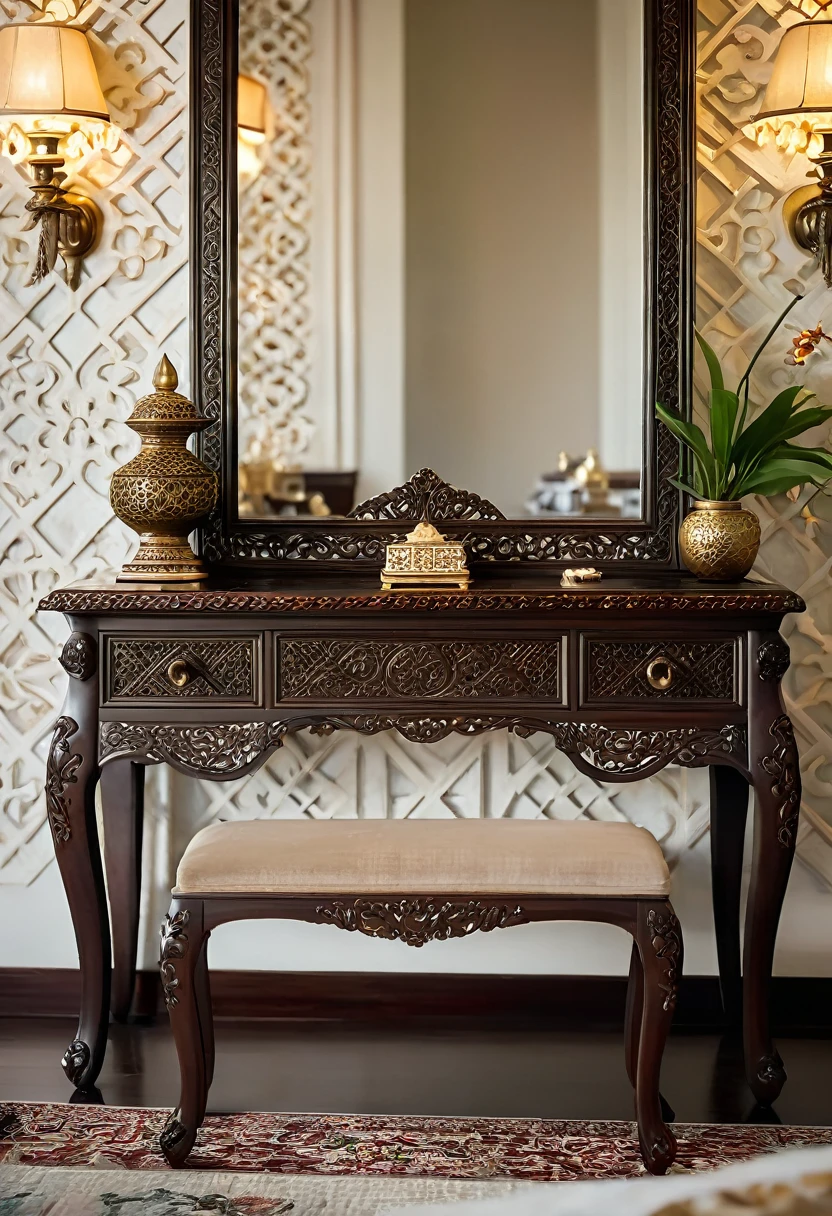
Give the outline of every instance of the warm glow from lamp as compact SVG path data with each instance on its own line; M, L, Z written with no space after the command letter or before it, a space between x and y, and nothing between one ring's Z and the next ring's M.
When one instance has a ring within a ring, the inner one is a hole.
M762 147L773 142L783 150L818 155L823 151L823 132L832 132L832 22L824 20L797 23L786 31L778 48L772 76L767 89L760 114L744 129L744 133Z
M59 255L66 268L65 281L73 291L79 284L82 259L95 248L101 228L101 211L90 197L64 185L66 156L78 156L84 148L107 147L114 150L120 133L112 126L87 37L81 29L55 24L19 24L0 27L0 120L0 148L16 163L26 160L33 177L32 197L26 205L24 230L41 229L30 285L39 283L56 268Z
M85 33L79 29L55 25L28 24L0 27L0 114L11 115L22 120L27 116L47 117L76 116L109 122L109 115Z
M238 81L238 102L237 121L240 138L246 142L255 145L263 143L267 138L269 123L269 110L268 93L266 85L251 76L240 74Z

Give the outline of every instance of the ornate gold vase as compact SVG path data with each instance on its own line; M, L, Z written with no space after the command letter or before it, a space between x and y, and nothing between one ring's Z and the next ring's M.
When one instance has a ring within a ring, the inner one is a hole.
M187 447L187 437L204 429L209 423L198 414L195 404L177 392L178 375L165 355L157 369L153 381L156 392L139 400L126 424L142 437L142 449L136 457L112 476L109 498L115 515L140 535L140 546L134 558L118 576L118 581L191 582L209 577L187 541L190 532L216 505L219 479Z
M693 510L682 523L679 536L682 557L687 568L699 578L706 581L730 582L744 577L751 569L759 549L761 534L759 519L753 512L743 509L739 502L696 501Z

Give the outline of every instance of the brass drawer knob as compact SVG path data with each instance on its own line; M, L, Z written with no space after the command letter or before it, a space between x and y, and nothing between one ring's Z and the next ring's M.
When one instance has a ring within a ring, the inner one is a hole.
M189 682L191 678L191 672L186 661L181 659L177 659L171 662L167 670L167 675L170 682L175 688L184 688Z
M674 669L672 663L665 656L658 656L649 663L646 670L647 681L652 688L657 691L666 691L672 686L674 679Z

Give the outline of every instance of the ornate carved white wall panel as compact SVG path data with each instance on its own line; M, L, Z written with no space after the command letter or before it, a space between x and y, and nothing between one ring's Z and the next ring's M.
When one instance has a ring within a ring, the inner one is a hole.
M100 0L85 4L64 0L39 4L0 0L0 22L70 19L88 27L109 108L123 135L116 152L92 154L75 167L77 180L97 197L104 213L103 242L87 262L80 288L74 295L55 275L33 288L27 286L32 234L20 234L20 218L27 195L27 179L4 158L0 163L0 637L0 881L30 882L53 857L42 796L45 743L63 694L63 675L56 659L64 629L60 619L35 616L37 599L51 586L121 565L133 545L127 531L113 518L107 498L110 473L132 452L136 438L122 425L164 349L186 373L187 329L187 0Z
M250 152L259 163L258 175L241 189L239 199L239 288L240 292L239 371L241 432L240 451L245 454L253 438L266 445L278 427L282 433L281 454L294 460L306 453L314 428L308 412L311 323L310 318L310 244L312 145L309 60L312 51L311 30L307 12L310 0L290 0L277 6L273 0L248 0L241 10L239 44L240 70L267 85L276 134Z
M775 148L761 149L741 135L741 128L758 110L784 28L818 12L814 0L793 3L780 0L702 0L700 11L698 230L698 323L737 379L789 297L789 290L798 288L806 294L760 361L752 386L756 404L765 405L776 391L802 378L826 405L832 401L832 359L828 353L816 356L804 374L783 362L795 333L824 319L832 322L832 298L812 262L790 242L782 219L782 202L789 192L805 184L810 165L805 156L788 157ZM785 684L788 703L798 736L804 780L804 818L800 844L800 858L827 878L832 877L832 854L824 845L832 836L832 715L829 680L832 675L832 499L821 494L813 498L808 519L803 515L806 494L796 505L783 498L754 501L763 523L763 543L757 569L799 591L807 601L808 612L787 620L784 630L792 649L793 667ZM817 431L814 442L829 444L832 427Z
M35 290L23 287L29 247L18 231L26 184L8 162L0 161L0 459L0 744L4 755L0 793L0 882L30 882L52 857L41 793L45 741L64 689L55 656L63 626L52 618L35 618L34 605L51 586L121 564L132 542L110 514L106 496L109 475L132 445L124 420L164 346L183 366L187 320L185 188L187 105L186 0L110 0L81 8L93 21L108 98L126 133L118 153L94 158L81 169L105 205L105 235L76 297L54 278ZM148 866L154 892L149 924L156 923L155 904L166 901L171 867L192 831L217 817L503 815L629 819L649 826L675 860L707 832L706 775L670 769L646 785L602 786L577 773L546 736L449 739L433 746L409 745L394 734L367 740L345 733L322 739L294 736L263 770L241 783L198 784L165 774L151 803L151 823L159 828ZM782 278L801 278L811 289L796 322L815 324L828 304L816 275L787 243L776 209L784 190L803 181L805 161L790 166L742 139L736 125L764 80L778 28L795 14L794 5L703 0L699 295L700 321L716 345L739 367L782 297ZM832 820L832 750L830 728L832 522L828 500L812 506L821 523L807 526L797 506L780 499L760 505L766 532L760 567L803 592L810 612L787 625L797 666L788 684L792 710L801 737L808 813L800 844L802 858L832 882L832 851L821 847L824 816ZM755 388L759 397L789 377L779 345L765 362ZM832 359L818 360L809 381L832 398ZM16 0L0 0L0 11L8 20L37 18L37 10Z

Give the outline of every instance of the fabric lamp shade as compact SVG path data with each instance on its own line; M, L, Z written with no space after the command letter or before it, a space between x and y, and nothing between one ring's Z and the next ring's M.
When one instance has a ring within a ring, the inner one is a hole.
M25 24L0 27L0 113L17 115L75 116L92 118L109 122L110 117L84 30L57 25Z
M758 120L774 117L800 116L832 111L832 22L828 21L801 22L787 30L778 49L773 72Z
M238 101L237 124L240 131L261 140L266 138L268 127L268 98L266 85L251 76L240 74L238 81Z

